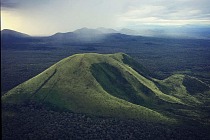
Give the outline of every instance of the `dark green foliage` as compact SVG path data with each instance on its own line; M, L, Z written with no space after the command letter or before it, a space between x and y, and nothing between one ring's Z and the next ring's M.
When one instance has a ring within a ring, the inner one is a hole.
M2 140L11 140L28 139L35 140L39 139L41 140L54 139L71 140L80 139L84 140L91 139L128 139L137 140L141 139L148 140L146 139L152 140L156 139L157 140L171 139L178 140L187 140L185 139L194 140L206 140L210 139L209 129L206 128L197 124L191 123L189 126L185 125L176 125L172 126L167 124L146 122L137 120L132 120L112 118L90 116L85 114L81 114L69 112L57 112L43 106L32 103L20 106L3 106L1 110L10 112L11 111L17 114L16 117L9 115L11 116L2 115Z
M185 76L183 82L183 84L186 88L189 93L193 95L197 93L202 93L206 91L210 90L210 87L208 86L204 83L195 78L193 78L189 76Z
M91 71L93 75L96 79L106 91L116 97L126 100L135 104L140 104L143 102L142 99L137 96L135 91L132 86L124 77L118 69L106 63L99 63L97 64L93 64L91 68Z
M148 71L150 70L147 69L142 65L127 55L123 54L123 59L122 59L124 63L130 66L136 71L143 76L147 78L149 78L153 75Z
M156 85L163 93L168 94L169 94L171 90L174 90L172 89L171 88L171 87L164 85L158 82L154 81L154 82Z

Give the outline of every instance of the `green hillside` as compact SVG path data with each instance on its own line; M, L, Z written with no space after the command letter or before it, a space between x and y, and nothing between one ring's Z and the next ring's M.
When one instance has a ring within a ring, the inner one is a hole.
M173 121L174 117L167 113L167 109L172 108L177 109L177 107L188 108L188 107L197 106L204 104L201 98L199 98L199 94L205 93L207 98L210 90L209 86L197 79L192 77L181 75L174 75L164 80L153 79L148 71L129 56L123 53L111 54L104 54L89 53L85 54L78 54L65 58L33 78L19 85L11 90L2 97L3 104L21 104L29 102L38 102L60 110L67 110L79 113L85 113L93 115L126 118L130 118L141 119L149 121L160 122L158 121L164 122Z

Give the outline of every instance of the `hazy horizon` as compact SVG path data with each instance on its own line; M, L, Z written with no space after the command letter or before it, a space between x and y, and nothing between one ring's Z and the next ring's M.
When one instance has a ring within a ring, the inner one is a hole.
M111 28L117 30L125 28L136 30L147 28L167 28L191 26L206 27L210 26L210 8L209 10L210 1L206 0L194 1L196 0L174 0L173 2L165 0L144 0L140 1L136 0L121 0L123 1L115 0L88 0L84 1L80 0L66 0L62 1L52 0L38 0L34 1L30 0L1 0L1 30L8 29L19 31L31 35L51 35L58 32L64 32L73 31L85 27L94 29L100 27Z

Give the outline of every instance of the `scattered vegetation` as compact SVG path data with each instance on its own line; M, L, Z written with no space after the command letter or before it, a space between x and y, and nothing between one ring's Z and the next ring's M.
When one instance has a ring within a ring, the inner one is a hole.
M155 123L142 121L138 120L103 117L97 117L85 114L69 112L65 111L60 112L47 108L40 104L29 103L21 106L17 105L13 106L2 106L2 110L7 113L2 114L2 140L13 139L30 139L34 140L39 139L89 139L152 139L175 139L179 140L190 139L197 139L206 140L210 138L208 129L200 125L192 123L191 125L169 125L161 123Z
M185 76L183 80L183 84L186 88L187 91L191 94L202 93L209 90L210 87L208 85L201 81L195 78L189 76Z

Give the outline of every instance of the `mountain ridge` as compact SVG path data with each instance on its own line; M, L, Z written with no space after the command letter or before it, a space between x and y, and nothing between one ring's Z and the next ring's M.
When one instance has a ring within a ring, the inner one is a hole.
M30 35L23 33L13 30L9 29L3 29L2 31L1 29L1 34L2 36L6 36L19 37L30 37Z
M132 36L142 36L149 37L168 38L175 38L180 39L178 38L189 39L209 39L210 34L208 30L209 30L208 26L197 26L187 25L185 26L180 26L182 27L177 26L173 27L153 26L148 26L134 29L132 28L122 28L118 30L113 29L111 28L99 27L94 29L92 28L82 27L84 28L77 29L73 31L62 33L62 34L70 33L74 33L85 34L91 33L89 34L110 34L119 33ZM59 33L61 34L60 32L57 32L57 33L50 35L44 37L49 37ZM3 31L2 29L1 33ZM10 29L5 29L8 30ZM9 30L12 31L14 30ZM18 31L13 31L16 32Z

